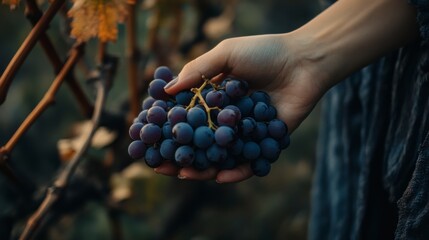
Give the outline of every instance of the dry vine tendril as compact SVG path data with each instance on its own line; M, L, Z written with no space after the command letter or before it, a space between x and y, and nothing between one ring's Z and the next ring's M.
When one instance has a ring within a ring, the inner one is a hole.
M232 169L239 164L250 163L253 173L258 176L265 176L270 172L271 166L279 157L281 150L287 148L290 142L287 125L276 117L277 112L270 102L270 98L265 92L257 91L248 94L248 85L246 81L228 78L218 85L213 83L202 75L203 82L201 86L180 92L173 97L164 92L164 87L174 76L167 67L159 67L154 74L154 80L150 83L148 91L149 95L142 103L142 110L129 129L130 136L133 140L128 149L129 155L135 159L143 158L147 165L151 167L157 167L165 161L172 161L180 167L192 166L199 170L204 170L212 166L222 169Z

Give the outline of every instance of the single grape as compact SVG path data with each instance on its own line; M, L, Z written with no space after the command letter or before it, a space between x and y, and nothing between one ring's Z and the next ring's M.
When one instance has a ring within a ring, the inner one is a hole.
M286 124L282 121L278 119L272 119L268 124L268 132L271 137L277 140L279 140L286 134L288 130Z
M161 79L155 79L151 81L148 88L148 94L155 99L160 100L166 100L170 97L164 90L165 84L166 86L166 81L165 81Z
M139 117L137 117L139 121L143 123L147 123L147 118L148 110L146 109L142 111L141 111L138 116Z
M257 102L254 108L253 113L254 117L256 121L266 121L267 117L268 113L269 115L269 110L268 105L262 102Z
M145 162L149 167L154 168L158 167L159 166L163 163L164 159L162 157L160 153L159 148L153 147L149 147L146 151L145 158Z
M229 109L224 109L220 111L217 117L217 121L218 125L223 126L235 127L237 124L237 118L236 114L233 110Z
M152 105L153 106L151 107L158 106L164 109L165 110L167 110L167 102L163 100L156 100Z
M178 147L176 143L171 139L166 139L161 143L160 148L160 153L163 158L169 160L174 161L175 159L175 153Z
M221 91L211 90L213 91L208 92L205 100L208 106L211 107L222 107L225 103L227 101L226 98L227 97L225 93Z
M149 96L150 97L145 98L143 101L142 105L142 109L145 110L149 109L156 100L156 99L153 98Z
M143 142L147 144L153 144L157 142L161 139L162 133L161 129L158 125L151 123L147 123L149 124L144 125L141 130L140 133L140 137Z
M277 141L272 138L264 138L259 144L261 151L261 156L266 159L270 161L271 163L276 161L279 157L281 149L279 144L278 141Z
M251 141L244 143L243 150L242 155L243 153L243 157L249 160L253 160L258 158L260 155L260 149L259 145L255 142Z
M177 142L181 144L187 144L191 142L192 142L193 136L193 130L191 126L187 123L183 122L180 122L173 126L172 131L173 139Z
M246 96L242 98L241 98L235 102L235 104L239 109L241 113L242 117L248 117L252 115L253 113L254 102L253 101L250 97Z
M279 141L280 148L282 149L286 149L290 144L290 136L287 134L285 134Z
M166 121L168 122L165 122L162 128L162 134L163 138L168 139L172 139L172 128L170 122Z
M174 102L170 100L169 100L166 102L167 106L167 110L169 110L173 108L175 106L176 106L175 102Z
M254 175L261 177L268 175L271 169L271 165L269 161L265 159L261 158L260 158L253 161L251 161L251 168Z
M140 140L140 132L144 124L140 122L136 122L131 125L129 129L129 136L134 140Z
M268 94L266 92L262 91L256 91L251 94L250 93L250 98L252 99L254 103L261 102L262 102L268 105L270 104L270 98Z
M186 90L178 93L175 97L177 103L185 106L189 105L193 96L194 96L194 93L188 90Z
M145 154L146 150L146 147L144 143L140 140L136 140L136 141L131 142L129 146L128 147L128 153L130 157L134 159L138 159L142 158Z
M233 110L236 116L236 120L237 122L241 120L242 118L240 109L237 106L233 105L229 105L223 108L225 109L229 109Z
M194 150L189 146L186 145L178 147L175 153L175 158L176 162L179 166L184 167L192 165L193 161L194 161L195 155Z
M254 119L250 117L246 117L240 121L238 125L239 127L239 133L244 137L251 137L256 127L257 123Z
M167 115L167 117L168 121L172 124L170 125L173 126L180 122L186 122L187 111L182 107L177 106L175 107L171 108Z
M209 127L205 126L201 126L194 130L193 141L194 145L198 147L198 148L205 149L212 145L214 141L214 134L212 130Z
M268 133L267 126L264 122L256 122L256 126L252 134L252 139L259 142L260 141L266 137L267 137Z
M247 82L238 80L230 80L226 82L225 86L225 90L229 97L234 98L238 98L242 97L246 95L248 90L248 86Z
M198 128L196 127L202 126L207 124L207 117L206 112L202 109L198 107L194 107L190 109L189 108L187 115L187 122L194 128Z
M206 154L207 158L210 162L216 163L220 163L226 160L228 155L227 152L226 148L224 148L216 144L213 144L206 150Z
M156 68L154 72L154 79L161 79L167 82L169 82L173 79L173 75L171 71L168 67L164 66L160 66Z
M161 126L166 122L167 118L167 114L163 108L159 106L152 106L148 111L146 119L147 119L147 122L156 124L159 126Z
M198 150L195 150L195 158L193 162L193 165L196 169L201 170L205 170L209 168L211 164L210 165L210 161L207 158L205 150L200 149L196 149Z
M217 128L214 135L215 136L215 140L218 145L224 147L232 145L236 138L236 135L234 131L231 127L225 126L221 126Z

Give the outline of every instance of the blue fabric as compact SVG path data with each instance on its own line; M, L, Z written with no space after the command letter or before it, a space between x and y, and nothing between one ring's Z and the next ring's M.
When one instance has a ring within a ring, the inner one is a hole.
M429 50L425 39L421 41L393 52L353 75L330 90L323 98L322 113L315 175L313 184L312 201L312 212L309 230L309 239L429 239ZM428 38L427 11L429 4L429 0L409 1L416 5L419 12L418 17L422 38Z

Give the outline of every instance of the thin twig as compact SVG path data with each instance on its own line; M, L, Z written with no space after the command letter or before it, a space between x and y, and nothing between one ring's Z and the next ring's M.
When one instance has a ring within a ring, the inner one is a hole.
M61 70L42 99L29 115L27 117L6 144L1 148L0 147L0 152L5 156L9 156L18 141L22 136L36 120L47 108L49 106L54 103L55 99L55 95L59 89L65 78L68 74L71 71L82 54L83 50L83 44L79 44L72 48L69 57ZM4 161L9 158L5 157L0 160L0 161Z
M136 9L135 5L128 4L129 13L126 24L126 39L127 41L126 52L128 64L128 85L130 96L129 100L130 104L130 115L129 120L137 116L140 111L140 107L138 89L138 71L139 51L137 46L136 35Z
M26 38L11 60L0 78L0 105L5 101L7 95L8 89L16 73L40 37L43 32L45 32L54 16L64 3L65 0L54 0L48 9L31 31Z
M91 120L93 125L85 138L85 142L70 162L61 172L50 188L49 188L45 198L35 213L30 217L24 230L19 240L32 239L34 234L38 229L41 223L57 201L61 198L67 189L68 183L74 174L76 169L81 161L84 154L89 147L92 139L97 129L101 117L105 102L107 90L106 83L107 81L103 80L103 72L101 78L96 81L96 87L97 91L95 105L93 115Z
M93 107L86 95L78 83L72 71L66 77L67 82L75 98L78 102L82 112L86 117L90 117L92 113ZM46 32L42 32L39 39L42 47L44 51L54 68L56 74L63 68L63 64L49 37ZM36 0L27 0L26 11L25 11L27 18L34 26L39 21L43 13L42 12L35 1Z

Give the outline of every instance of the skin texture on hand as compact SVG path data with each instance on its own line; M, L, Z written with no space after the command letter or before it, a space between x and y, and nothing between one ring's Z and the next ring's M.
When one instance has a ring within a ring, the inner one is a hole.
M166 88L166 92L173 95L182 90L197 86L201 83L203 75L216 81L227 75L230 75L248 82L251 89L265 90L271 97L273 105L277 108L279 118L287 123L291 131L297 128L309 113L320 98L328 89L349 75L387 52L395 49L415 39L418 33L415 21L415 10L403 0L343 0L334 4L307 24L293 32L284 34L252 36L228 39L223 41L210 51L187 64L178 75L178 79ZM241 165L234 169L219 171L213 168L201 172L189 167L180 169L172 164L166 163L154 170L158 173L169 175L177 175L181 178L200 180L215 179L221 183L242 181L252 176L249 164Z

